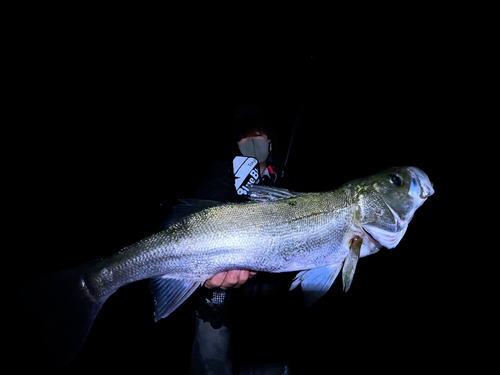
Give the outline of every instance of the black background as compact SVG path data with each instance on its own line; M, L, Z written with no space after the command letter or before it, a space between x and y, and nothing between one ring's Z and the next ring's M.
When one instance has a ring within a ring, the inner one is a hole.
M8 157L14 206L11 222L16 240L13 264L21 264L21 279L29 279L111 254L155 231L159 218L180 198L193 196L200 174L211 161L226 157L232 114L242 99L258 98L279 130L284 158L302 98L304 103L290 155L287 176L297 191L327 190L342 183L396 165L414 165L427 172L437 192L417 212L403 240L396 249L383 251L359 261L352 288L344 295L339 280L297 325L296 373L335 368L339 361L350 369L361 357L375 369L391 369L395 357L420 369L440 358L450 332L445 309L450 302L450 282L443 273L442 213L446 206L449 162L459 156L451 147L463 109L456 99L466 79L460 79L454 40L446 33L424 35L418 32L349 34L349 38L333 38L317 47L300 37L283 44L281 38L258 38L251 34L223 40L212 34L183 40L151 30L140 33L117 27L43 26L43 32L28 31L12 57L15 66L11 76L15 82L11 97L16 115L11 127L13 150ZM81 352L66 371L99 367L122 369L186 366L192 329L182 307L168 318L153 324L153 300L144 282L124 287L106 302ZM42 367L44 361L29 337L27 347L18 357L30 358L29 366ZM16 323L21 331L30 324L27 320Z

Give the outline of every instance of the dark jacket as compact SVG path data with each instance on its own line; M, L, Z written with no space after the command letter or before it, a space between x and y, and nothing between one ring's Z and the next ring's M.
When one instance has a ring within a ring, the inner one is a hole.
M246 201L245 197L237 194L234 184L234 175L232 162L214 162L207 170L205 174L202 178L201 182L196 194L196 198L201 199L218 201L223 203L234 202L242 202ZM259 185L272 186L280 186L278 177L273 168L269 166L268 168L269 178L267 175L261 178Z

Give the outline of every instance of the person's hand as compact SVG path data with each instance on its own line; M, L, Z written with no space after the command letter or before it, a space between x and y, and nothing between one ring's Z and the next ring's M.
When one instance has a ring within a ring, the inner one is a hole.
M252 271L244 270L230 270L232 271L222 272L215 275L211 278L205 281L204 286L209 289L219 287L224 290L231 288L238 288L242 286L248 279L256 275L256 272Z

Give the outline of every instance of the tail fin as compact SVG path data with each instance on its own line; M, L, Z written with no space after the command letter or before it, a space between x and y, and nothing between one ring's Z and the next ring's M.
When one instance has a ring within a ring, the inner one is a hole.
M20 296L27 307L39 318L46 351L56 365L63 366L68 364L76 355L83 344L94 321L103 304L110 295L98 299L94 298L82 287L84 273L89 264L53 274L32 281L22 287Z

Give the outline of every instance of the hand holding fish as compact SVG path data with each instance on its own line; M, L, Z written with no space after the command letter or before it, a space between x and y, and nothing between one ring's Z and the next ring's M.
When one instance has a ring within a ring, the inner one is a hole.
M230 270L232 271L222 272L215 275L211 278L205 281L204 286L209 289L219 287L224 290L231 288L238 288L242 286L247 280L255 276L256 272L245 270Z

